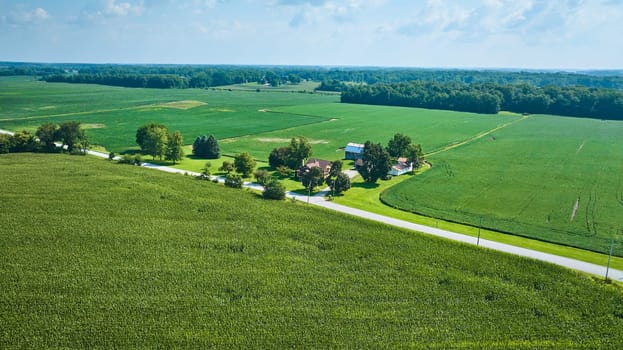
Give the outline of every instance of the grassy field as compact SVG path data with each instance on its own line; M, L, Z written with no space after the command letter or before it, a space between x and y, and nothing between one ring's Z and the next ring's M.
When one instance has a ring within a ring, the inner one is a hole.
M465 146L430 157L433 167L430 171L385 191L381 197L383 201L396 207L434 217L477 225L481 217L483 226L545 240L607 253L612 237L618 241L617 254L623 254L621 243L623 231L623 155L621 148L622 122L535 115Z
M313 145L314 156L330 160L340 159L344 157L343 147L349 142L363 143L368 140L385 144L397 132L410 136L414 142L422 144L425 152L438 150L504 124L519 120L519 116L512 114L485 115L457 112L411 108L332 103L302 105L278 107L270 111L280 113L312 115L329 119L321 123L301 126L270 132L229 139L221 147L233 153L248 150L256 156L266 159L273 148L286 145L291 137L302 135L307 137Z
M31 78L1 77L0 83L0 128L12 130L23 129L34 130L43 123L75 120L85 124L91 143L102 145L111 151L120 152L130 149L137 149L135 142L136 129L149 122L161 122L173 130L180 130L189 145L195 137L204 134L213 134L221 140L241 136L325 121L326 117L285 113L266 113L267 109L280 106L334 102L338 97L292 93L285 94L191 89L179 90L137 89L75 84L55 84L36 81Z
M263 201L257 194L229 189L212 183L91 158L60 155L0 154L0 273L0 343L6 348L166 348L182 347L219 348L354 348L402 347L427 349L467 348L516 349L623 348L623 293L621 289L556 266L408 232L298 203Z

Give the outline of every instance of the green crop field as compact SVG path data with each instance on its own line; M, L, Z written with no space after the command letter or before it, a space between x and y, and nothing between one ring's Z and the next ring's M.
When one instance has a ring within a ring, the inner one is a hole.
M607 253L612 238L618 241L617 254L623 254L623 247L619 247L623 232L623 138L623 122L535 115L491 134L470 144L429 157L434 166L431 170L387 190L382 195L382 201L402 209L449 220L478 225L481 217L483 226L526 236Z
M337 101L337 97L331 96L291 93L261 93L241 91L221 91L193 89L177 90L138 89L76 84L45 83L28 78L0 77L0 128L12 130L25 129L34 131L42 123L75 120L85 124L91 143L102 145L110 151L120 152L129 149L136 149L135 138L136 129L148 122L160 122L175 130L181 131L189 145L197 135L213 134L220 139L224 139L326 121L326 117L284 113L267 113L266 110L278 106L322 103Z
M469 113L411 108L333 103L287 106L271 110L279 113L312 115L325 118L323 122L237 138L230 139L221 147L233 153L245 150L258 157L266 159L273 148L287 145L290 138L300 135L307 137L313 145L313 155L325 159L332 160L344 158L343 148L349 142L363 143L368 140L385 144L397 132L410 136L414 142L423 144L425 152L438 150L500 126L520 120L520 116L514 114L482 115Z
M556 266L413 233L297 203L265 201L256 194L182 176L80 156L29 154L0 154L0 342L3 348L362 348L406 348L549 349L553 348L618 349L623 348L623 292L620 288Z

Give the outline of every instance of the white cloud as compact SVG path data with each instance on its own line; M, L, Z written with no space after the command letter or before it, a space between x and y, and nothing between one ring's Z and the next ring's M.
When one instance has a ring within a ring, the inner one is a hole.
M288 24L292 27L299 27L305 25L315 25L326 22L329 20L340 23L353 21L360 12L365 8L381 5L385 0L346 0L342 1L322 0L279 0L273 4L291 9L291 19Z
M199 15L207 13L215 8L219 2L219 0L194 0L190 2L184 4L180 7L184 10L190 10L193 14Z
M122 17L130 15L141 15L144 11L144 6L142 1L138 3L134 4L129 2L118 2L115 0L106 0L103 7L102 14L110 16L122 16Z
M10 12L8 17L3 16L3 22L7 22L14 25L19 24L25 24L32 23L41 22L50 18L50 16L46 10L40 7L38 7L31 11L21 9L21 8Z
M45 9L39 7L38 9L37 7L33 13L34 18L39 19L45 19L49 18L49 15Z

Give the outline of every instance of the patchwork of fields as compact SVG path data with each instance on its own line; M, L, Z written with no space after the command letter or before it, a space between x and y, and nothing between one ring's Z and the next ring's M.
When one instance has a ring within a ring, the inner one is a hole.
M392 206L430 216L473 225L481 224L492 229L606 253L611 238L616 239L615 254L622 257L623 197L623 126L622 122L535 115L525 118L515 114L482 115L457 112L394 107L339 104L337 96L291 92L241 91L128 89L93 85L49 84L22 78L0 78L0 128L33 130L44 121L78 120L85 124L91 141L115 152L137 149L134 139L136 129L147 122L161 122L173 130L180 130L189 144L200 134L214 134L219 140L222 153L228 155L246 151L261 161L266 161L271 148L285 146L291 137L305 136L312 142L314 156L331 160L343 158L343 146L349 142L371 141L385 143L396 131L408 135L423 147L433 165L432 169L387 190L381 196L383 201ZM178 166L197 172L206 161L187 159Z
M440 348L517 349L554 348L619 349L623 347L623 298L620 286L606 284L557 266L421 235L298 203L262 200L257 194L234 190L209 182L91 158L56 154L8 154L0 156L0 344L6 348L288 348L304 346L312 348Z

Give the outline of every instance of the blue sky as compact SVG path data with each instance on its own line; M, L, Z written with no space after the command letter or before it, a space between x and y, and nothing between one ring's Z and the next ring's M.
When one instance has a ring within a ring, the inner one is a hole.
M0 0L0 61L123 63L239 64L443 67L465 67L581 69L623 68L623 0L427 0L264 0L134 0L40 1L34 0L14 1Z

